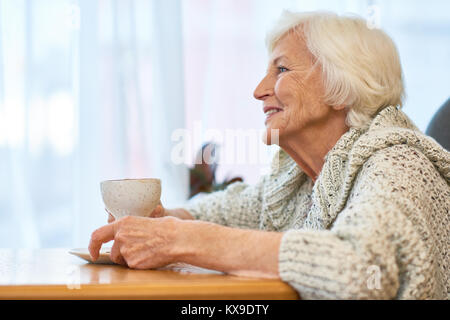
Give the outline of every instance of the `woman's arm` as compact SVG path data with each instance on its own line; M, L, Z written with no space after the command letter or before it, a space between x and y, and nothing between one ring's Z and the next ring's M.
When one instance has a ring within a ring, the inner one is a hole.
M262 209L262 192L263 182L266 178L262 177L259 182L254 185L250 185L240 182L236 182L230 185L224 191L216 191L201 198L192 200L182 209L177 209L169 213L174 216L183 217L188 217L190 216L196 220L206 221L225 226L241 228L258 229L260 221L260 216Z
M170 217L166 217L151 219L133 216L127 216L100 228L93 232L89 248L93 261L98 258L100 246L104 243L114 239L114 244L111 250L111 258L114 262L138 269L145 269L158 268L174 262L183 262L205 268L212 269L236 275L266 278L278 278L278 249L282 235L281 233L239 229L227 227L203 221L183 220Z
M183 248L182 252L179 257L180 261L190 264L209 269L217 270L234 275L266 278L279 279L278 266L278 259L280 243L283 234L278 232L270 232L255 230L231 228L207 222L199 221L184 221L180 226L181 233L179 238L180 244Z

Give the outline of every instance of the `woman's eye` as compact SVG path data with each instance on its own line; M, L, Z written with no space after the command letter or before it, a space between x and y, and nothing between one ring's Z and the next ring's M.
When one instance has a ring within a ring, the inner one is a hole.
M284 67L280 66L281 67L278 67L279 72L282 73L288 71L288 69Z

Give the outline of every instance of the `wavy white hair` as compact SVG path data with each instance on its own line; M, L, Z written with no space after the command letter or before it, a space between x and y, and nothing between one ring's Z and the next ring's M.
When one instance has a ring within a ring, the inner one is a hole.
M348 109L347 124L352 127L367 127L376 113L389 105L403 107L404 92L403 75L398 51L393 41L386 33L379 29L369 28L366 21L362 18L357 16L339 16L333 13L324 11L300 13L284 11L273 29L267 34L266 45L270 54L282 37L290 32L294 32L302 35L306 42L307 47L321 67L325 91L324 102L332 106L344 106Z

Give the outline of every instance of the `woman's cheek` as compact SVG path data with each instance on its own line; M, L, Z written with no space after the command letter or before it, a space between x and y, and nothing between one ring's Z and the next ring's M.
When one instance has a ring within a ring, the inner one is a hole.
M281 104L281 107L285 107L288 103L289 97L289 82L286 76L282 76L276 83L275 88L274 87L275 94L278 100Z
M299 76L293 73L284 76L277 81L275 88L275 93L284 109L283 112L274 124L280 131L280 136L284 136L297 131L301 128L304 120L302 103L305 102L306 98L302 93L304 89L304 84Z
M296 73L292 72L280 77L276 83L274 88L275 94L281 104L281 107L292 105L297 105L302 99L302 93L305 91L304 84L299 76Z

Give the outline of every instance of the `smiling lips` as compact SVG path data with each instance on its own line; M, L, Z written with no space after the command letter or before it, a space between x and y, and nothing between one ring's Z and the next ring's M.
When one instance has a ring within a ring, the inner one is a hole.
M278 107L272 106L267 106L266 108L265 106L263 110L266 116L266 118L265 122L267 123L268 120L276 114L283 111L283 109Z

